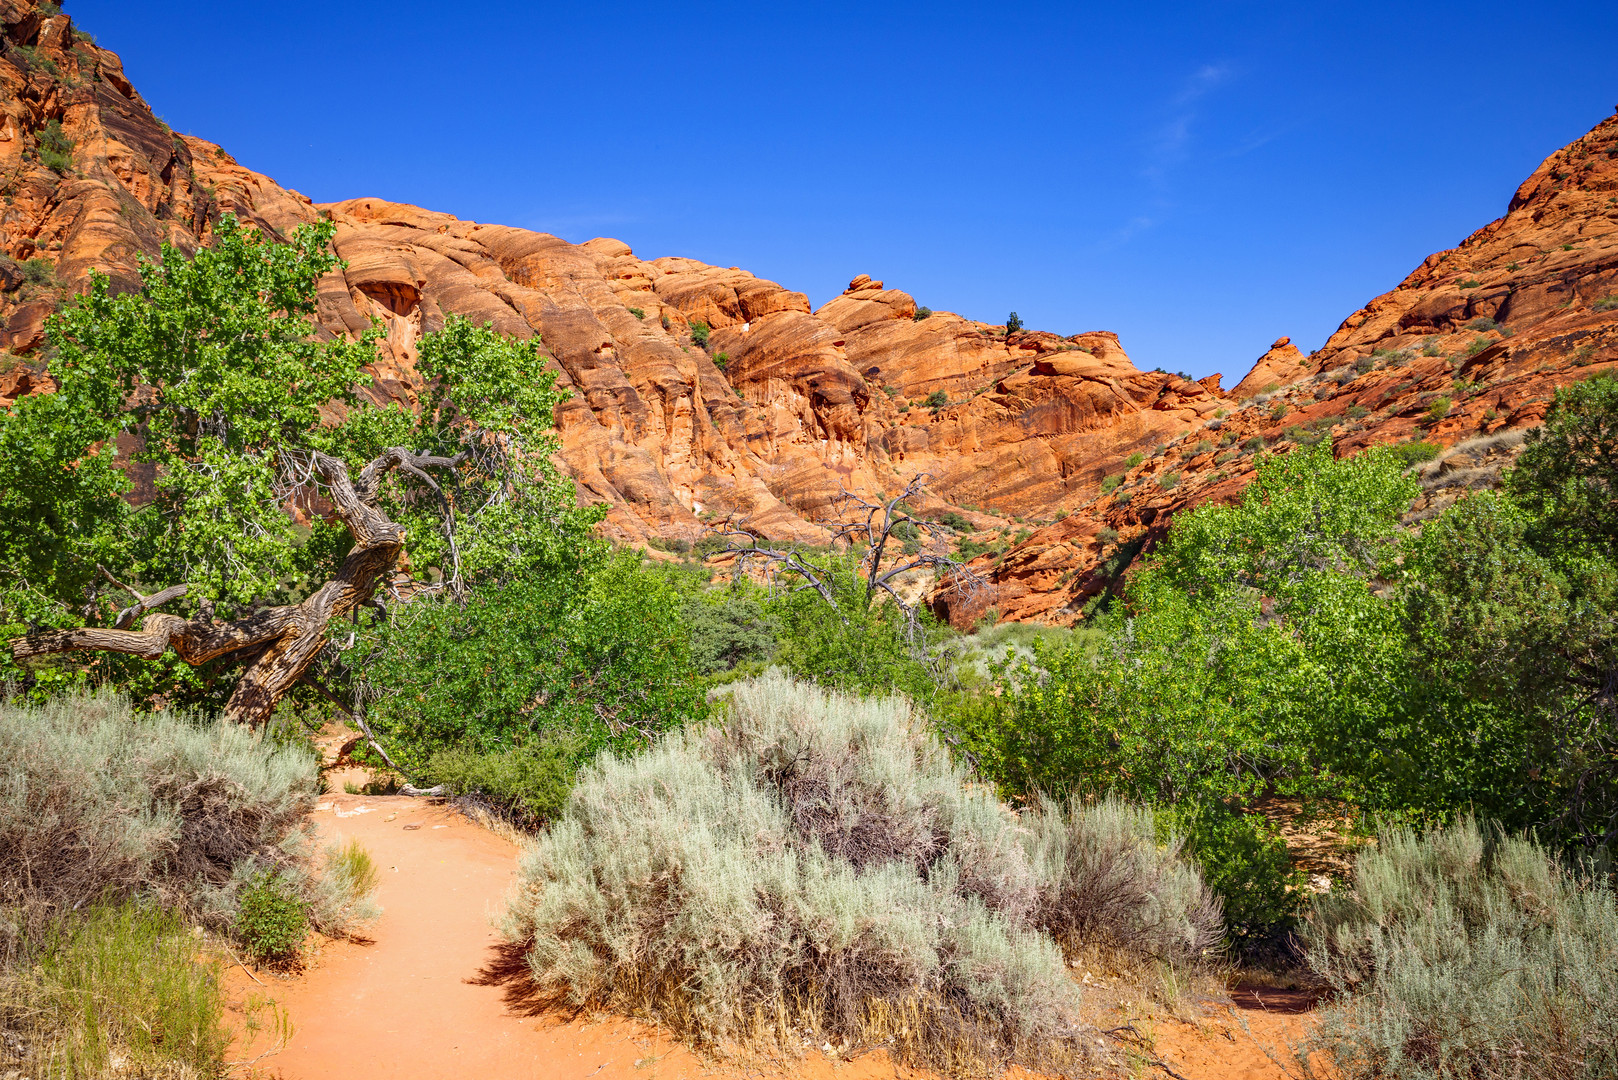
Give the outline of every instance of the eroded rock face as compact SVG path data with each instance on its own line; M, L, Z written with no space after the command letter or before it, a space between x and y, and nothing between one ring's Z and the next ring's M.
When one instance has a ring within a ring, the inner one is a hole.
M367 197L319 206L238 163L220 146L167 131L124 77L118 57L78 36L66 14L42 14L33 0L0 0L0 197L0 404L54 387L42 349L44 319L100 269L118 289L137 288L136 259L170 243L187 253L208 242L220 213L230 212L275 237L326 215L338 225L333 244L348 266L320 282L319 332L356 335L375 321L386 333L370 393L379 401L415 402L417 342L453 312L521 337L539 334L573 398L559 408L560 462L586 498L610 504L603 532L620 542L699 538L714 519L731 518L770 538L821 543L841 493L892 494L920 473L930 478L923 514L954 510L1010 550L978 562L995 586L963 606L940 591L934 607L962 626L994 607L1003 617L1075 622L1090 598L1116 583L1104 564L1121 546L1148 552L1180 508L1236 497L1251 476L1254 453L1330 434L1341 452L1417 436L1445 445L1538 422L1554 387L1618 360L1618 311L1600 302L1618 291L1618 121L1610 120L1552 157L1522 186L1504 216L1350 316L1320 351L1306 357L1282 337L1229 394L1215 375L1198 381L1136 369L1113 333L1013 332L942 311L923 315L912 296L863 275L816 311L804 294L744 271L671 256L646 260L615 238L580 243ZM41 152L41 134L54 119L72 143L67 162ZM698 322L711 328L706 349L692 335Z
M1135 369L1112 334L1012 333L941 311L920 319L912 296L862 275L817 312L803 294L743 271L675 257L641 260L625 243L604 237L578 246L542 233L470 222L416 207L364 198L320 206L237 163L221 146L166 131L130 86L115 55L78 38L67 15L41 16L32 2L0 7L9 47L0 69L6 99L0 156L14 171L0 239L12 261L0 263L0 314L10 355L0 381L5 400L51 386L38 352L45 317L95 269L110 274L115 288L137 288L136 255L156 256L163 241L189 252L206 243L220 214L228 211L275 237L324 216L338 224L333 244L347 266L320 282L319 326L329 334L357 334L375 321L386 333L370 394L379 401L416 401L416 344L453 312L523 338L539 333L573 396L558 412L562 464L586 497L611 505L604 531L619 540L698 539L714 517L735 518L771 538L819 542L844 490L874 495L897 490L918 472L932 474L932 511L972 504L974 520L1045 513L1082 498L1129 453L1163 440L1222 400L1216 390ZM54 118L74 143L69 167L40 161L38 133ZM28 284L42 269L20 263L45 258L52 281ZM706 349L692 338L698 322L711 329Z
M1454 499L1458 488L1492 485L1511 456L1512 435L1541 422L1557 387L1618 366L1618 121L1615 116L1548 158L1512 197L1505 216L1477 231L1454 250L1429 255L1402 283L1349 316L1320 350L1305 358L1282 337L1231 393L1245 404L1223 418L1192 418L1170 446L1127 472L1117 491L1082 502L1067 519L1038 531L991 567L996 603L1004 617L1073 622L1091 597L1118 584L1103 564L1121 550L1149 552L1181 508L1236 499L1252 476L1255 455L1330 436L1338 456L1379 444L1424 441L1446 449L1438 465L1421 469L1424 493L1416 513L1432 513Z

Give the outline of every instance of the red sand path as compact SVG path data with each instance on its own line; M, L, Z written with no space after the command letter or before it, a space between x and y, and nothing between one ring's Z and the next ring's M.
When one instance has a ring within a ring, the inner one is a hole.
M372 941L327 943L310 957L305 972L287 978L260 971L261 988L240 968L232 969L229 988L237 999L266 994L283 1006L295 1029L285 1049L258 1062L254 1073L292 1080L350 1080L401 1075L488 1080L669 1080L720 1075L757 1076L757 1071L714 1066L645 1025L626 1020L565 1021L526 1004L492 923L514 878L516 846L452 811L412 798L332 795L323 797L315 819L324 839L360 839L381 871L377 899L385 914L367 930ZM1189 1080L1268 1080L1282 1076L1236 1024L1213 1018L1199 1026L1165 1023L1158 1028L1159 1049ZM789 1066L790 1075L842 1080L917 1076L876 1053L845 1063L814 1054ZM1298 1032L1299 1017L1247 1008L1243 1013L1258 1038L1275 1046ZM264 1048L262 1035L257 1045L237 1048L236 1058L252 1058Z

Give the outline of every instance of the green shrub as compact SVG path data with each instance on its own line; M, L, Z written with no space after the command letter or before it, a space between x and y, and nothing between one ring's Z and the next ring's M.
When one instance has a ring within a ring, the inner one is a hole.
M1618 309L1618 295L1610 295L1596 300L1592 306L1594 311L1601 312Z
M1468 358L1476 356L1487 348L1492 344L1491 340L1485 337L1479 336L1472 341L1467 347L1464 354Z
M1100 485L1100 490L1102 494L1109 494L1121 484L1124 478L1123 474L1112 474L1103 478Z
M1370 410L1362 405L1354 404L1345 409L1345 414L1352 420L1358 420L1362 419L1369 414Z
M1263 438L1259 436L1253 436L1242 442L1242 450L1249 452L1253 452L1263 448L1265 444Z
M1158 478L1158 485L1164 490L1171 490L1178 486L1180 478L1180 474L1176 472L1170 472L1164 474Z
M974 527L970 521L957 511L949 510L935 516L933 520L942 525L961 532L969 532L974 531Z
M661 327L666 331L671 329L672 325L672 321L669 316L663 315L660 320Z
M177 915L149 904L128 902L95 904L53 924L48 934L26 958L26 967L9 973L0 967L0 1028L7 1033L5 1060L25 1070L6 1075L51 1077L154 1076L214 1076L223 1074L223 1056L232 1036L225 1026L221 967Z
M1199 454L1208 452L1213 449L1213 443L1208 440L1204 439L1198 441L1193 448L1193 453Z
M1006 334L1009 335L1018 332L1023 329L1024 324L1016 312L1012 311L1008 316L1005 324Z
M236 920L233 928L237 937L252 956L259 960L274 963L286 962L298 954L310 927L306 904L295 892L292 884L273 872L264 872L251 879L239 892Z
M55 266L50 260L42 257L37 257L25 261L20 264L23 273L24 281L28 284L38 286L49 286L55 284Z
M1144 462L1145 456L1142 452L1136 451L1127 457L1124 463L1126 470L1135 468Z
M1436 458L1442 451L1442 447L1433 443L1415 440L1391 447L1391 454L1407 467Z
M1290 405L1283 401L1278 401L1272 407L1269 414L1272 421L1278 421L1286 416L1290 410Z
M767 661L774 653L780 625L753 596L725 590L712 590L686 601L679 612L689 637L692 665L698 673L708 676Z
M1440 396L1430 403L1427 414L1428 421L1437 422L1447 416L1452 406L1452 399L1447 396Z
M726 370L730 359L728 352L718 352L713 359L715 364L722 372Z
M370 727L390 756L408 775L428 775L441 752L455 750L476 756L528 750L547 762L557 746L573 747L575 767L608 745L621 749L644 744L659 730L705 714L703 691L692 667L688 632L680 620L680 597L635 553L625 551L573 571L530 575L474 591L463 601L424 598L413 604L409 618L368 630L370 679L383 693L371 706ZM490 763L491 776L526 775L531 763L521 757ZM543 789L526 802L531 807L550 800ZM467 758L452 758L443 764L469 768ZM549 782L547 766L532 774Z
M1471 289L1480 287L1481 283L1479 280L1475 279L1466 279L1459 282L1458 287L1462 289Z
M524 828L534 828L553 818L564 806L577 766L577 747L569 741L553 739L520 748L483 752L454 747L434 753L422 775L429 784L442 784L455 796L480 802Z
M1374 355L1362 357L1356 360L1354 366L1355 371L1361 375L1368 373L1377 366L1377 359Z
M932 316L933 312L931 309L925 306L921 306L916 309L913 319L914 322L920 322Z
M670 734L632 760L605 755L581 775L562 817L524 853L503 930L509 941L524 943L539 994L574 1006L608 1008L653 1019L700 1047L760 1041L801 1048L805 1029L819 1042L886 1043L901 1060L962 1073L1014 1062L1061 1067L1086 1062L1095 1035L1076 1024L1077 990L1051 932L1071 938L1075 923L1181 958L1198 954L1218 925L1197 876L1123 807L1012 815L947 755L903 697L861 701L773 675L735 686L723 723Z
M1420 836L1406 829L1387 831L1356 860L1352 889L1317 899L1304 936L1310 964L1335 990L1334 1000L1320 1011L1320 1027L1312 1046L1328 1053L1344 1079L1466 1077L1487 1080L1524 1077L1589 1078L1618 1075L1618 912L1610 886L1567 870L1531 840L1484 834L1471 819Z
M1289 851L1279 832L1258 814L1235 813L1218 804L1186 805L1170 808L1162 815L1185 839L1186 851L1197 861L1209 888L1221 899L1223 915L1234 949L1249 959L1260 959L1285 949L1286 937L1295 929L1306 876L1294 867Z
M51 119L42 130L34 132L38 143L40 160L47 168L63 173L71 171L73 165L72 152L75 142L64 133L59 120Z
M1102 545L1108 545L1114 543L1118 540L1119 535L1117 530L1109 526L1104 526L1098 530L1095 537L1097 542Z
M926 407L936 411L945 407L949 404L949 398L947 393L943 390L935 390L924 399L923 404Z
M711 333L711 329L705 321L698 319L690 321L689 328L691 337L694 344L705 349L708 345Z
M1500 325L1492 318L1485 316L1481 316L1470 321L1466 324L1466 328L1476 331L1482 332L1486 332L1498 329Z
M641 320L645 318L645 312L643 309L636 307L631 307L626 310L636 319Z

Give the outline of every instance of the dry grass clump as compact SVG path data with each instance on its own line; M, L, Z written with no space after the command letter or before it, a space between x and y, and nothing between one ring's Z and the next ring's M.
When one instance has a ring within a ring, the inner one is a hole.
M135 1076L175 1079L216 1076L230 1036L224 1025L219 963L205 952L182 919L151 904L127 903L96 906L54 924L26 969L0 974L0 1068L5 1076L74 1077Z
M1606 1079L1618 1075L1618 909L1610 886L1567 870L1531 840L1487 835L1468 819L1422 836L1404 829L1384 833L1377 847L1357 857L1352 890L1319 899L1305 931L1311 965L1338 991L1335 1002L1324 1009L1313 1049L1327 1050L1341 1076L1414 1080L1432 1077Z
M1011 1061L1059 1071L1094 1063L1096 1037L1077 1022L1079 998L1058 943L1042 926L1052 910L1079 894L1086 841L1059 842L1052 833L1092 822L1084 813L1020 819L953 763L904 699L866 700L834 694L773 674L735 686L727 718L704 729L674 733L632 760L604 756L583 772L560 819L525 851L503 929L511 941L526 943L536 987L560 1003L648 1016L694 1044L713 1049L889 1046L901 1060L963 1074L995 1071ZM1177 925L1176 918L1128 913L1095 921L1120 927ZM1058 864L1064 877L1040 876ZM1060 924L1076 933L1083 919Z

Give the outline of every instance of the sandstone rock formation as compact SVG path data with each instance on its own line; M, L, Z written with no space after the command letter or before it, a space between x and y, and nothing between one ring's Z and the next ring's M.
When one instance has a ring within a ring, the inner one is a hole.
M1426 490L1416 514L1433 513L1465 487L1493 484L1522 430L1540 423L1558 385L1618 368L1618 116L1548 157L1511 198L1507 213L1450 250L1430 255L1400 284L1347 317L1322 348L1305 358L1281 338L1231 393L1244 404L1224 418L1192 424L1162 452L1128 471L1116 491L1087 500L1064 519L1015 546L988 570L996 583L998 610L1003 617L1072 622L1101 591L1116 587L1121 567L1160 540L1177 510L1235 498L1251 477L1255 455L1330 436L1339 456L1376 444L1424 441L1446 449L1438 462L1419 471Z
M1135 368L1114 334L1019 332L917 307L913 297L862 274L816 311L805 295L744 271L671 256L646 260L615 238L572 244L555 237L366 197L321 206L236 162L221 146L167 130L124 76L118 59L36 0L0 0L0 403L52 388L43 322L99 269L121 290L137 287L137 260L170 243L187 253L206 243L219 214L230 211L274 237L325 215L338 225L333 245L348 265L321 282L320 333L357 334L375 321L386 331L372 394L410 404L416 395L415 345L453 312L523 337L540 334L573 398L558 409L562 464L584 497L610 504L603 532L619 542L696 541L715 519L733 519L769 538L822 544L840 492L891 493L925 472L931 494L918 511L961 513L997 552L978 561L996 587L961 609L940 593L936 609L963 626L993 608L1003 617L1074 622L1136 552L1150 550L1179 508L1234 497L1250 477L1255 452L1331 435L1340 453L1417 436L1448 445L1537 422L1555 385L1610 365L1618 355L1618 236L1618 120L1610 120L1547 160L1515 195L1505 217L1423 264L1396 288L1348 317L1322 349L1306 357L1282 337L1234 388Z
M607 536L626 542L697 539L714 517L735 518L771 538L824 543L823 520L844 488L869 494L896 490L920 471L932 474L932 510L973 506L974 521L1045 513L1086 497L1109 468L1220 407L1218 390L1133 368L1112 334L1013 333L941 311L919 319L914 298L862 275L840 296L813 312L805 295L748 273L675 257L642 260L625 244L605 237L584 244L370 198L319 206L237 163L221 146L165 130L123 76L118 58L78 33L66 14L44 15L31 0L12 0L0 9L6 46L0 69L6 119L0 142L8 204L0 229L4 369L0 389L6 399L50 385L40 351L44 318L99 269L119 288L137 287L136 260L168 241L187 253L206 243L214 220L227 211L276 236L325 215L338 223L334 246L348 266L321 283L320 327L354 335L376 320L387 333L372 392L380 399L415 400L415 342L453 312L520 336L540 334L574 397L558 411L563 463L585 498L608 502ZM47 161L41 135L53 120L72 141L71 162ZM704 349L690 332L699 321L712 330Z

